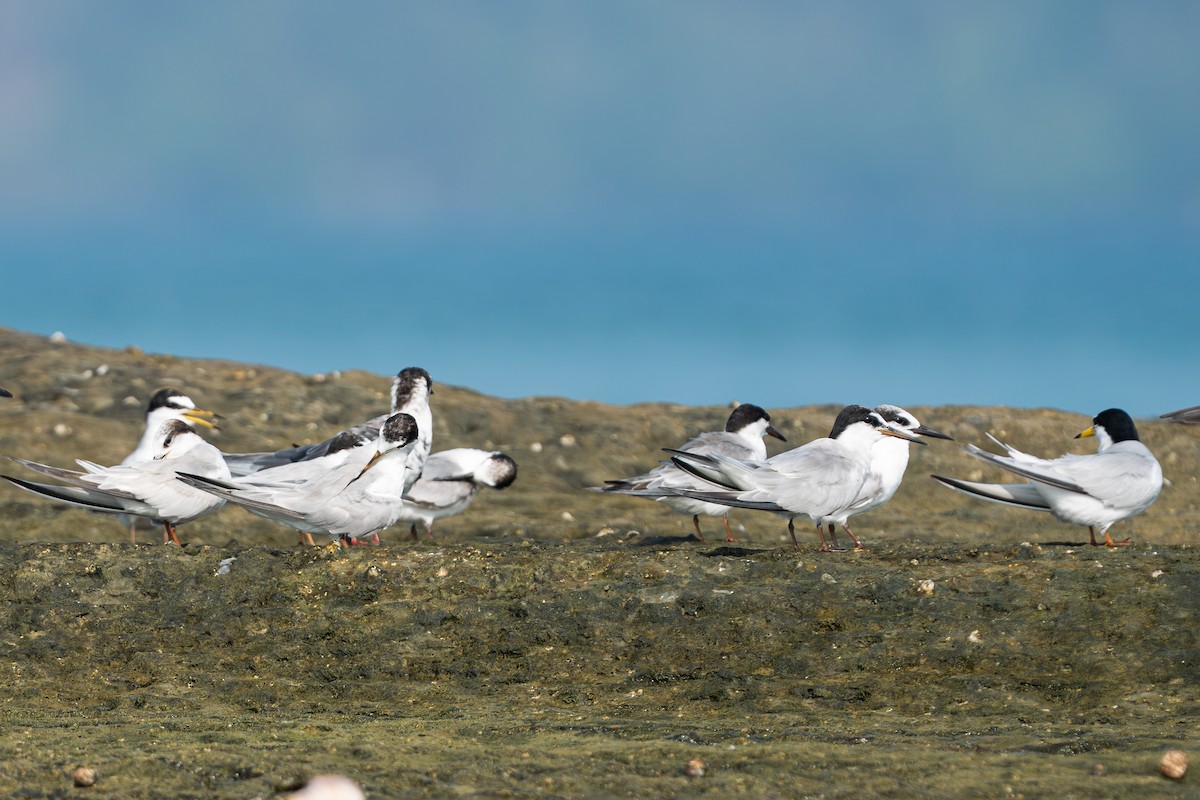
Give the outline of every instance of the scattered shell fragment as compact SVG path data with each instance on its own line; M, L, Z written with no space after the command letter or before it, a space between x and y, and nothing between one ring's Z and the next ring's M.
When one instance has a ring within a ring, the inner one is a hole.
M449 570L445 566L441 566L438 570L436 574L438 578L446 578L449 574Z
M70 426L60 422L54 425L52 432L56 437L63 438L70 436L73 432L73 430Z
M969 634L967 638L969 642L974 643L982 643L982 638L979 630L975 629Z
M96 773L94 769L84 766L80 766L75 769L73 775L74 784L78 787L89 787L94 785L96 781Z
M919 584L917 589L918 593L924 596L933 596L935 589L935 582L930 579L924 579Z
M1156 570L1151 573L1151 577L1156 579L1159 578L1165 574L1165 571L1161 570Z
M539 442L534 442L529 445L530 451L534 453L540 453L543 449L543 445Z
M1172 749L1164 753L1160 761L1159 768L1162 774L1166 777L1175 780L1183 778L1187 771L1188 767L1188 758L1186 753L1182 750Z
M823 573L820 578L821 581L826 584L836 584L837 580L829 573Z
M689 760L685 766L683 771L686 776L691 777L701 777L705 775L707 770L707 763L701 758L697 757Z
M565 447L573 447L576 443L576 438L571 434L563 434L559 440L560 446Z

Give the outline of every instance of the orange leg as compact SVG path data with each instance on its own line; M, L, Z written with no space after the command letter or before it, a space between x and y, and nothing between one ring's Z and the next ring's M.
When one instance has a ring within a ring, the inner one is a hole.
M181 543L177 535L175 527L172 523L164 521L163 523L164 529L164 544L171 543L178 545L182 544Z
M705 540L699 524L699 515L693 515L693 521L696 532L699 540L703 542Z
M842 528L850 537L853 540L856 550L863 550L867 549L849 528L847 524L843 524Z
M1107 530L1104 533L1105 541L1102 543L1097 541L1093 527L1089 525L1089 534L1091 546L1102 546L1111 547L1126 546L1131 544L1131 540L1127 538L1123 540L1113 540Z
M724 525L726 529L727 535L726 542L736 542L737 540L733 535L729 524L727 515L723 515Z

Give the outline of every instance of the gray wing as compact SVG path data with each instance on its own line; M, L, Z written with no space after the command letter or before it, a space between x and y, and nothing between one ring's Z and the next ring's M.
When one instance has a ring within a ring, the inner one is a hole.
M1049 512L1052 508L1035 484L991 484L966 481L935 475L931 475L933 479L946 487L970 496L1008 506Z
M1068 475L1061 467L1069 457L1060 458L1053 461L1026 461L992 454L973 445L967 445L965 451L982 460L1022 476L1044 484L1080 494L1088 494L1089 492L1072 479L1073 475ZM1096 456L1087 456L1084 458L1093 458Z
M1166 413L1161 415L1160 418L1170 421L1185 424L1200 424L1200 406L1194 406Z
M430 479L422 475L403 497L405 505L411 504L432 510L444 509L470 500L477 491L477 486L469 480L444 480Z
M303 524L305 515L272 503L250 497L246 497L230 484L198 475L186 473L177 473L177 479L190 487L201 490L217 497L242 506L248 510L262 516L291 525Z
M316 459L346 449L360 446L365 442L373 442L378 438L380 430L389 415L382 415L342 431L330 438L318 443L306 445L299 445L271 452L228 454L224 454L225 461L229 466L231 474L235 477L248 475L268 468Z
M53 485L27 481L9 476L2 476L11 483L29 492L61 502L99 512L118 514L132 514L156 519L155 510L145 506L132 499L117 498L111 494L74 486Z
M1161 483L1161 469L1149 451L1139 442L1120 442L1104 452L1086 455L1068 455L1054 461L1059 470L1068 475L1090 496L1102 501L1108 506L1117 508L1140 505L1152 489L1156 495Z

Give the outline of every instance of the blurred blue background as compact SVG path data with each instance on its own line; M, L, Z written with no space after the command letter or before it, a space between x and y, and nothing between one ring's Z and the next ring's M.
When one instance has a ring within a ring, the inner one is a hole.
M1200 273L1200 4L1189 2L704 2L198 3L190 2L11 2L0 7L0 258L0 325L101 345L262 363L308 372L361 368L388 375L407 365L425 366L438 380L505 397L552 395L605 401L754 402L773 408L821 402L1051 406L1091 414L1114 404L1145 416L1200 402L1195 350Z

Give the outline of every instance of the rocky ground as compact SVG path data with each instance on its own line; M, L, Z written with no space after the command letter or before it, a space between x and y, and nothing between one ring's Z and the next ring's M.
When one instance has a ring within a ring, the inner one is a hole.
M1161 460L1170 483L1153 509L1123 527L1135 545L1115 551L1080 546L1087 533L1041 516L974 502L936 486L926 475L993 476L950 442L915 449L907 482L890 505L858 520L868 551L821 555L809 530L797 552L776 518L735 511L739 543L722 543L713 518L707 543L689 539L690 520L647 502L589 494L582 488L639 471L659 460L659 449L721 424L729 409L646 404L621 408L549 398L505 401L438 383L433 400L436 445L505 449L521 466L515 486L483 494L466 514L439 526L436 543L407 541L403 531L389 531L381 548L300 548L289 531L232 508L181 529L184 548L130 543L116 522L0 487L0 614L7 679L0 700L0 797L277 798L318 772L343 772L363 783L369 797L1159 797L1198 797L1194 774L1175 782L1158 774L1158 759L1170 747L1197 754L1200 585L1198 429L1139 420L1144 439ZM0 383L18 396L0 406L0 451L67 466L76 456L115 463L133 445L149 393L171 384L226 417L216 443L225 450L255 450L314 440L386 409L390 377L356 372L306 377L264 367L84 347L0 329ZM985 445L985 431L1037 454L1089 450L1070 438L1089 423L1087 417L1050 410L939 407L909 409L959 441ZM769 410L792 446L828 432L835 406ZM96 785L76 789L70 774L80 764L96 769ZM696 758L705 774L684 774Z

